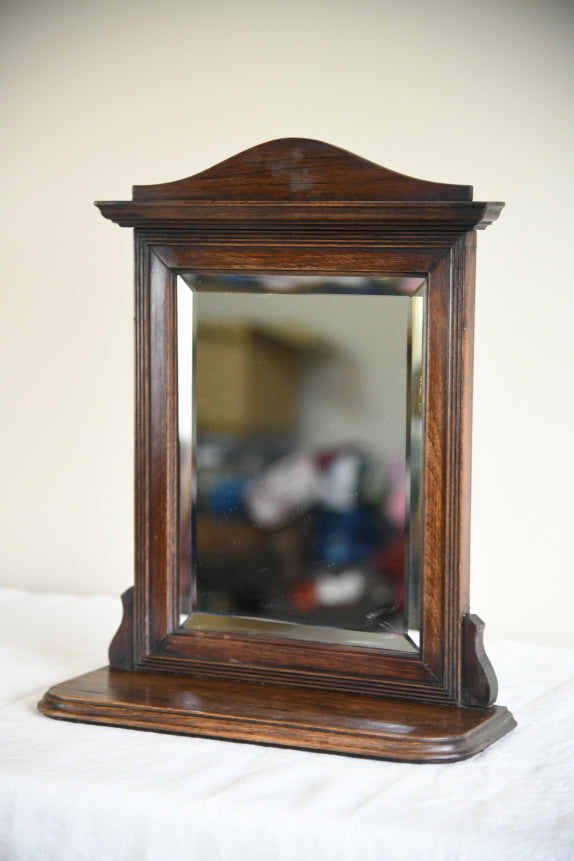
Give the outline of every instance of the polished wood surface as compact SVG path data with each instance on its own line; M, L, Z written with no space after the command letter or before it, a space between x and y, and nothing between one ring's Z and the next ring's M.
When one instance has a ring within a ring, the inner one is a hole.
M462 657L463 665L461 699L462 703L469 706L477 706L490 705L495 702L498 691L498 685L494 669L486 653L483 642L484 624L476 614L468 614L463 617L462 634Z
M479 751L514 725L506 709L492 709L497 682L482 646L482 622L469 614L469 560L472 381L476 233L497 218L504 204L472 201L472 187L427 182L402 175L317 140L285 139L257 146L195 176L153 186L135 186L133 200L98 202L102 215L123 226L135 227L136 279L136 376L135 587L124 598L124 619L110 649L111 666L127 675L106 675L105 694L76 704L69 684L50 692L41 709L54 716L209 735L412 760L460 758ZM425 397L423 427L423 561L421 577L421 648L415 653L179 628L178 585L178 489L176 280L179 272L200 272L409 276L426 277ZM209 691L199 713L172 717L174 691ZM286 722L275 722L258 704L254 721L243 697L249 689L270 703L277 696ZM110 690L122 678L131 691L132 706L117 704ZM449 740L436 755L430 728L434 720L439 733L447 722ZM139 700L137 679L157 699L159 712ZM375 712L383 722L367 744L364 720L376 720ZM338 716L328 733L321 722L321 706ZM344 728L340 710L353 706L356 722ZM394 722L409 729L389 737L388 726ZM401 720L387 703L401 699ZM297 710L299 702L310 704L305 721ZM421 722L426 720L425 741L416 742ZM216 690L220 710L209 724ZM291 713L300 715L292 725L287 716ZM267 727L258 736L254 725ZM446 754L453 744L457 755Z
M285 138L264 143L237 154L198 174L178 181L153 185L133 186L133 201L158 200L162 202L179 200L232 201L282 201L291 203L301 201L450 201L472 201L472 187L425 181L395 172L340 148L313 140L298 138Z
M155 673L130 672L105 668L52 687L38 706L43 713L56 718L140 729L292 747L328 752L414 762L443 762L464 759L476 754L511 730L516 723L505 707L465 708L412 703L317 691L295 691L277 686L185 678Z
M98 204L108 218L136 226L136 303L137 363L136 448L136 577L132 631L132 668L399 697L432 702L460 703L464 668L461 651L461 619L468 610L468 489L470 417L465 393L472 371L474 229L497 216L502 204L474 203L469 188L416 181L324 144L289 139L259 146L195 177L173 183L136 187L132 202ZM361 648L184 630L177 626L177 485L175 276L186 269L193 271L355 272L394 275L425 273L428 285L424 489L425 507L422 627L424 633L421 655L408 655Z

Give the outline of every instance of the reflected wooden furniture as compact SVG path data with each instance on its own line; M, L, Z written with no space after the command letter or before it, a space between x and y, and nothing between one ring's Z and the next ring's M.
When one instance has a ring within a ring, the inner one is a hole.
M256 554L261 551L271 551L280 559L281 577L283 581L293 581L302 574L301 568L302 538L300 527L294 525L271 529L261 529L242 519L231 519L224 523L206 515L196 515L196 551L204 558L210 556L215 557L222 552L229 556L229 548L233 546L234 554Z
M436 761L468 758L501 737L515 725L507 709L495 706L496 678L482 646L482 622L469 613L469 529L475 233L496 219L503 204L473 202L471 187L431 183L401 175L316 140L284 139L250 149L202 173L177 182L134 188L133 201L98 203L103 216L136 230L136 586L124 595L124 621L110 648L110 667L51 688L39 708L51 717L411 761ZM175 284L178 271L226 272L376 274L426 277L427 296L422 495L424 512L420 649L414 653L180 628L178 615L177 422Z

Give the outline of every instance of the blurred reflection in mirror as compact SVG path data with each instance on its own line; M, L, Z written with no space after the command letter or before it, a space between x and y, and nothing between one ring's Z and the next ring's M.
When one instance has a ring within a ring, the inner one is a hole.
M185 628L275 636L413 651L419 646L419 595L421 576L421 486L425 281L419 278L210 275L186 273L178 278L178 422L180 477L180 615Z

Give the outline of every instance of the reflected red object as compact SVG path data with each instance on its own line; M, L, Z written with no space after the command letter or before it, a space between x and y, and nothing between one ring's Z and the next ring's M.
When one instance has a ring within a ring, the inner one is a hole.
M305 580L293 585L290 590L290 599L293 606L302 612L309 612L318 607L317 595L314 580Z
M394 589L393 600L399 607L403 608L404 596L404 582L405 552L404 533L400 533L378 553L374 561L374 567L381 576L394 581Z

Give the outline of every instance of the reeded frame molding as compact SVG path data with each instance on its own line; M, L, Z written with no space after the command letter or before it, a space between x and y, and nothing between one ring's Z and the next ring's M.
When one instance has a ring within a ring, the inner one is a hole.
M360 648L186 631L177 628L177 474L175 334L175 281L178 271L205 268L207 257L226 270L272 271L258 249L240 247L213 249L189 246L187 237L181 236L177 245L158 244L158 236L138 234L138 268L141 278L137 309L138 331L138 403L136 524L137 566L135 592L136 612L134 666L143 669L394 696L440 702L459 701L461 615L468 609L464 600L468 572L462 569L457 554L467 531L460 499L461 450L453 443L462 420L460 396L463 351L455 349L452 334L463 331L464 299L470 285L455 281L465 253L465 241L440 256L430 249L418 250L417 274L422 273L421 261L428 266L427 311L427 391L434 387L441 404L429 403L425 420L424 535L425 559L422 589L422 649L420 657ZM409 274L403 255L379 253L370 262L369 271L387 274ZM350 269L357 272L359 250ZM432 420L438 409L445 421ZM316 253L321 257L326 249L318 246ZM270 245L271 257L279 250ZM447 350L441 349L446 336ZM292 249L294 259L300 250Z

